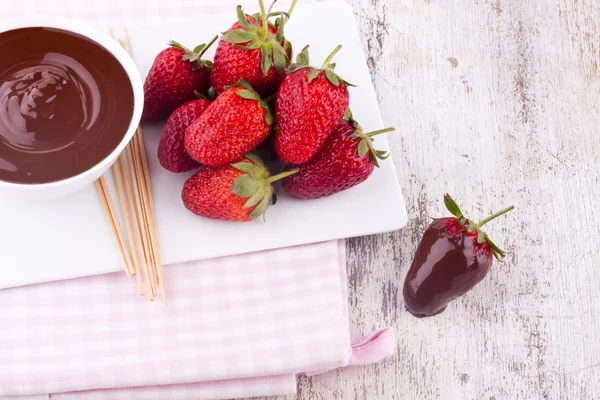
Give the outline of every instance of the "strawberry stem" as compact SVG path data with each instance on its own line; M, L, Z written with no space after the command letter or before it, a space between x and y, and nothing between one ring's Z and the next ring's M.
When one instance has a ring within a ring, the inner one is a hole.
M298 168L294 168L294 169L280 173L280 174L267 178L267 182L270 183L272 183L279 180L291 175L292 175L298 172L299 170Z
M261 13L262 27L262 39L266 39L269 30L268 27L268 15L266 12L263 0L259 0L259 4Z
M510 206L486 218L482 220L477 224L479 228L480 228L487 223L492 220L514 209L513 205Z
M272 94L263 99L264 102L267 103L268 103L276 97L277 93L276 92Z
M215 35L206 45L202 51L200 51L199 56L200 59L204 54L211 46L211 45L215 43L215 42L218 38L218 35Z
M324 69L328 68L331 61L337 53L341 50L342 46L340 45L338 45L326 59L321 67L321 69Z
M288 20L291 16L295 8L297 1L298 0L293 0L291 5L287 13L287 18Z
M370 132L363 134L366 135L368 137L372 137L381 134L394 131L396 129L392 127L388 128L387 128Z
M269 7L268 12L267 10L267 15L270 16L273 8L275 4L277 1L278 0L273 0Z

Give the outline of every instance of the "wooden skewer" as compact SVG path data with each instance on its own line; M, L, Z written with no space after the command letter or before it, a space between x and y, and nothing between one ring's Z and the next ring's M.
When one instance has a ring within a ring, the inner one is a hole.
M129 246L129 253L131 257L133 270L130 270L131 275L135 275L140 295L143 295L143 288L140 275L133 237L132 228L130 221L130 215L127 203L125 190L126 172L123 161L123 155L121 154L118 159L118 161L113 164L113 173L115 180L116 186L125 224L127 239ZM132 215L132 220L136 217Z
M147 268L147 264L145 259L144 248L140 232L140 224L137 217L135 205L134 203L131 186L125 159L125 154L123 154L119 157L118 161L123 177L129 214L131 215L133 230L135 234L136 243L139 250L139 260L146 275L148 275ZM140 280L139 265L136 263L136 271ZM140 295L143 295L143 287L140 292ZM147 291L151 292L150 286ZM129 171L133 171L131 167Z
M148 231L151 247L151 254L154 264L154 268L151 268L155 274L157 280L156 282L160 289L165 303L167 303L167 298L164 280L164 276L158 243L154 212L152 191L146 152L143 140L143 132L139 126L133 139L138 151L139 158L138 165L141 160L142 175L142 181L146 184L141 187L142 203L146 218ZM122 26L124 36L121 42L126 51L131 54L131 50L126 29L124 25Z
M148 244L146 240L144 225L144 217L141 202L141 198L139 186L139 176L134 161L135 158L132 144L129 144L126 149L127 156L126 158L128 169L131 174L131 178L133 190L133 196L129 195L130 208L135 207L132 215L137 215L136 224L136 237L140 252L140 256L145 276L148 292L148 296L151 301L155 297L156 291L152 279L150 271L151 266L151 262L148 250Z
M127 276L131 281L131 275L136 275L137 282L140 295L144 294L141 269L144 273L147 287L148 298L152 301L156 296L159 288L166 304L167 300L162 263L159 250L154 211L153 199L146 151L144 146L142 129L139 125L131 141L112 167L125 226L125 236L121 229L116 211L111 199L104 177L99 178L96 183L105 212L109 220ZM124 39L119 41L126 51L131 52L125 27L123 25ZM108 32L112 36L111 26L107 26Z
M120 230L118 219L117 219L109 197L108 197L106 184L103 177L100 177L96 182L96 184L104 210L109 219L110 225L118 247L121 260L128 278L131 281L131 276L129 270L129 264L126 251L124 247L123 239Z
M144 175L146 179L148 202L152 216L153 216L150 220L150 232L153 251L154 249L154 257L156 264L158 277L158 281L161 291L166 302L166 294L164 286L164 276L158 243L157 233L154 215L153 198L152 194L149 170L146 153L143 140L143 134L140 127L138 134L139 136L139 141L141 148Z
M134 192L138 215L140 222L140 232L142 240L144 253L147 267L145 271L152 295L151 300L156 296L156 284L153 273L153 264L152 253L150 249L151 243L148 237L147 217L145 209L143 196L144 186L142 181L139 155L136 144L136 138L134 135L132 142L128 147L128 158L132 164L131 169L136 172L134 175Z
M112 167L115 183L117 190L119 200L122 210L123 214L123 218L125 226L125 231L127 238L127 242L130 246L127 246L129 252L131 253L133 244L133 236L127 208L125 207L126 201L124 196L124 192L123 181L121 172L119 168L118 162L115 162ZM134 265L137 261L135 256L131 256L132 263L129 270L131 275L135 275L135 271L136 269Z

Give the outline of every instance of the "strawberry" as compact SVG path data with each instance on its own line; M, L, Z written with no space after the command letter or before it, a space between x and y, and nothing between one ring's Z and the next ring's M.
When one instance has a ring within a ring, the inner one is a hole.
M291 170L276 176L271 176L259 157L251 152L235 163L214 167L207 167L199 171L185 182L182 194L182 199L185 207L195 214L209 218L236 221L249 221L265 213L269 205L274 204L276 199L272 183L297 171Z
M417 317L426 317L435 315L444 311L450 301L464 294L482 280L491 268L494 256L500 261L506 254L497 247L481 229L486 223L515 208L511 206L477 223L465 218L454 200L446 193L444 200L446 207L456 217L451 217L434 219L423 235L404 283L403 293L407 310Z
M299 164L305 163L317 152L328 136L338 124L349 105L348 83L342 79L333 72L334 65L329 62L342 47L338 46L328 57L320 69L309 67L308 45L298 55L296 63L290 66L287 75L278 89L275 106L277 123L275 144L275 148L281 160L288 163Z
M287 14L266 12L264 6L263 0L259 0L261 12L253 16L245 15L240 5L237 9L238 21L222 36L215 53L213 69L210 79L211 85L219 95L229 86L235 84L241 79L248 81L253 88L263 97L274 92L283 78L283 72L289 64L291 53L291 45L283 36L284 26L295 5L295 0ZM281 15L273 26L268 22L268 18L273 15Z
M174 111L168 119L162 132L158 149L158 158L162 167L172 172L185 172L200 167L200 164L190 157L186 152L184 146L184 135L187 127L201 115L208 107L211 103L205 98L200 98L185 103Z
M272 114L268 106L252 88L247 82L242 81L238 86L231 87L220 95L216 99L201 116L188 127L185 134L185 148L189 155L201 164L213 166L226 164L235 161L262 142L269 134L273 120Z
M373 136L395 130L390 128L369 133L365 133L353 120L347 121L343 119L328 137L315 156L305 163L298 166L300 172L282 180L282 188L293 197L301 199L314 199L329 196L357 185L366 180L372 173L374 169L378 164L378 159L385 159L388 155L382 151L378 151L373 148Z
M191 50L174 41L170 41L170 46L159 53L156 57L146 78L144 85L144 103L143 120L148 121L165 118L186 101L193 100L195 91L206 95L209 88L209 78L212 62L200 58L216 40L216 36L207 44L202 44Z

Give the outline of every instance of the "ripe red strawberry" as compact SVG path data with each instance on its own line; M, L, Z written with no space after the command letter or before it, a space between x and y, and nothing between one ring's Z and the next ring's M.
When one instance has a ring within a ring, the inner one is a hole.
M495 245L481 228L485 223L515 208L511 206L481 221L477 224L465 218L457 205L447 193L444 198L447 209L456 217L434 219L425 232L418 247L410 269L405 279L403 293L406 306L409 312L418 317L426 317L435 315L444 311L450 301L464 294L472 288L483 279L492 266L493 256L500 260L504 257L505 253Z
M293 197L301 199L313 199L326 197L360 184L368 178L378 164L378 159L384 159L389 156L383 151L378 151L373 148L373 136L395 130L390 128L368 133L364 133L360 127L353 121L342 120L326 140L315 156L305 163L298 166L299 172L282 180L282 188Z
M194 99L195 90L205 96L209 88L209 78L212 62L200 59L207 49L217 40L216 36L207 44L202 44L191 50L174 41L170 41L170 47L160 52L155 59L147 76L144 85L144 103L143 120L150 121L168 117L174 110L185 102Z
M275 148L281 160L288 163L299 164L305 163L317 152L328 136L338 124L349 105L348 83L343 80L333 72L334 65L329 62L342 47L338 46L329 56L320 69L309 67L308 45L298 56L296 64L291 65L285 78L278 89L275 108L277 122Z
M184 147L184 142L185 132L188 126L200 116L208 107L211 103L205 98L200 98L185 103L174 111L167 121L161 135L158 150L158 158L162 167L172 172L185 172L200 167L200 164L188 155Z
M189 126L185 134L185 148L189 155L201 164L213 166L226 164L235 161L261 143L269 134L273 120L272 114L268 106L252 88L247 83L242 81L239 86L231 87L219 96L198 119Z
M250 153L235 163L216 167L207 167L200 170L185 183L182 194L184 206L195 214L209 218L236 221L249 221L265 213L269 205L274 204L276 199L274 190L271 184L275 181L296 172L292 170L276 176L271 176L261 160L254 154Z
M241 79L248 81L253 88L263 97L274 92L283 78L283 72L290 62L291 50L291 45L284 37L284 26L295 5L295 0L289 12L277 19L275 25L268 23L268 17L274 15L270 11L266 12L264 7L263 0L259 0L262 13L249 16L244 14L240 5L237 9L238 21L222 36L215 53L213 68L210 79L211 85L220 95L227 87L236 83Z

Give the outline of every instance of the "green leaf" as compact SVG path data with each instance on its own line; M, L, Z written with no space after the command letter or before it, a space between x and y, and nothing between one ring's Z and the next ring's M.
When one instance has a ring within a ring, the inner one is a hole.
M276 69L279 74L281 74L286 67L287 63L287 56L284 51L280 46L274 46L273 48L274 64Z
M266 111L265 116L265 121L268 125L272 125L274 121L273 113L272 112L270 108L271 107L266 106L265 111Z
M351 87L357 87L357 86L343 79L341 79L341 82L345 85Z
M260 13L256 13L252 15L253 21L254 19L254 24L255 26L260 27L261 25L261 17Z
M291 42L286 39L284 42L283 48L287 58L289 59L288 54L293 54L293 46Z
M197 99L201 99L208 100L206 96L203 95L203 94L196 90L194 90L194 97Z
M348 106L347 110L346 110L343 118L348 120L352 119L352 112L350 108Z
M233 167L243 172L245 172L249 174L255 175L258 173L259 167L251 163L247 162L237 162L239 163L235 163L231 164Z
M264 164L262 160L256 153L252 151L244 155L244 157L248 159L258 166L264 168Z
M505 252L502 250L496 245L491 240L486 233L485 238L489 245L495 258L500 262L502 262L504 257L505 257Z
M242 30L230 30L225 33L222 37L222 39L228 42L239 44L240 43L246 43L252 41L256 36L249 32Z
M332 63L330 64L328 69L333 70L334 70L334 69L336 65L336 63Z
M250 27L250 23L249 23L246 15L243 11L243 10L240 4L236 8L236 12L238 21L242 27L247 31Z
M248 50L257 49L261 47L261 43L258 41L252 41L245 45L242 45L234 44L235 47L242 50Z
M259 95L255 92L247 89L244 89L237 91L238 96L240 96L242 98L250 100L259 100L260 102L260 98Z
M303 65L297 64L296 63L290 65L287 70L290 74L304 68L308 68L308 67Z
M483 244L485 239L485 232L478 230L477 241L479 244Z
M369 146L366 140L361 140L358 146L358 153L359 157L362 157L366 155L369 151Z
M195 53L199 53L203 51L206 46L206 44L201 44L197 46L193 49L194 54Z
M209 73L212 69L212 67L213 63L211 61L198 59L192 63L192 70L195 71L200 70L198 69L205 68Z
M326 68L325 73L327 78L330 82L336 86L339 86L340 83L338 78L337 75L330 70Z
M473 231L477 230L477 226L473 221L469 220L467 220L469 224L467 231L469 232L473 232Z
M318 76L321 72L320 70L316 69L311 69L308 74L308 83L311 83L312 81L313 80L318 77Z
M375 166L375 167L379 168L380 167L379 164L377 157L375 157L371 152L371 159L373 163Z
M447 192L444 196L444 203L446 207L450 213L458 218L464 217L460 209L456 203L450 196Z
M376 153L378 158L382 159L383 160L387 159L389 156L390 155L389 152L384 151L380 150L377 150Z
M170 39L169 44L170 46L176 48L183 50L187 52L189 51L186 47L175 41L171 40Z
M268 208L270 200L270 196L264 196L261 201L252 212L249 216L249 218L254 219L264 214Z
M248 208L254 206L260 202L264 196L264 194L262 190L257 190L248 200L244 205L244 208Z
M233 182L232 187L232 193L243 198L247 198L250 197L259 190L260 186L259 184L253 176L246 174L240 176Z
M233 87L239 86L243 87L243 88L253 92L254 90L252 87L249 83L249 82L242 78L235 84L226 87L226 89Z
M303 65L301 66L306 66L310 65L309 50L309 45L306 45L298 55L297 54L296 60L296 64Z
M262 59L261 64L262 71L265 76L267 75L272 64L272 58L269 49L266 48L266 46L262 46L261 49L261 55Z

